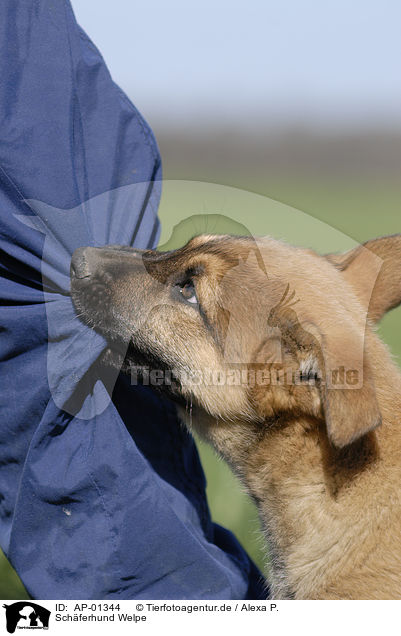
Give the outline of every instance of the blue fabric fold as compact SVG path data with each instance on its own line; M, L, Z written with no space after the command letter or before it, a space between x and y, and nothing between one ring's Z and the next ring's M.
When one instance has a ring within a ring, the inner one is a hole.
M129 100L113 82L98 51L77 24L68 0L4 0L0 5L0 131L0 377L0 544L34 599L261 598L266 595L259 573L232 534L211 522L205 495L205 480L193 440L177 420L173 407L145 387L132 387L126 377L105 373L98 362L105 345L103 338L82 324L74 313L69 294L69 261L76 246L121 243L144 248L156 246L159 230L157 210L161 186L161 162L152 132Z

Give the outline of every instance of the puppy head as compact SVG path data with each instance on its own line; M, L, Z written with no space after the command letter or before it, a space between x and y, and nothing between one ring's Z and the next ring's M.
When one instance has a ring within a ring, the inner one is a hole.
M178 250L162 253L117 247L99 248L81 248L73 255L71 294L78 313L87 324L105 335L120 362L124 354L127 368L154 380L150 382L180 401L192 403L218 419L240 419L264 422L267 418L308 416L316 420L325 420L329 437L336 446L343 446L378 426L380 419L367 340L375 337L367 324L365 283L363 296L348 267L352 261L357 280L362 276L371 277L375 298L373 316L377 316L401 301L401 291L386 296L383 307L379 307L382 294L374 285L375 281L385 286L389 277L380 268L384 258L376 259L372 270L355 265L361 253L352 257L322 257L310 251L291 247L273 240L225 236L199 236ZM401 257L387 270L392 273L397 265L401 271Z

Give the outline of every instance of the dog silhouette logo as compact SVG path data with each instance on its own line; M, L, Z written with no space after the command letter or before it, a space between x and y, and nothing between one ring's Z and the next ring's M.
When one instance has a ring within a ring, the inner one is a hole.
M4 604L3 606L6 611L6 627L8 632L13 634L17 628L20 629L48 629L49 619L51 612L45 608L35 603L28 601L21 601L8 605Z

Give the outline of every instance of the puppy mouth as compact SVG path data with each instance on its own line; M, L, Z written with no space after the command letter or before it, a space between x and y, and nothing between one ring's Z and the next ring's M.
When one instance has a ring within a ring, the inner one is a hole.
M181 383L177 375L172 371L172 365L165 361L154 353L145 343L141 343L140 334L134 339L128 337L124 338L109 318L107 307L107 288L105 282L100 279L89 281L87 277L80 277L79 279L73 278L71 282L71 298L78 318L89 327L100 334L106 339L107 347L102 356L101 361L103 365L117 369L131 377L131 384L137 384L148 385L160 392L166 394L175 401L185 405L186 401L181 394Z
M117 340L108 340L108 346L102 357L102 364L117 369L129 377L132 386L140 385L143 386L148 386L172 400L178 404L185 407L188 400L182 395L182 387L180 379L177 373L165 362L153 355L151 351L139 349L132 341L128 345Z
M70 296L76 312L77 319L104 337L108 344L101 357L102 366L112 368L129 376L132 384L148 386L165 395L175 402L185 407L188 400L183 395L182 385L178 373L173 370L174 362L165 358L157 342L149 344L140 327L133 331L135 327L119 319L112 302L111 285L116 276L116 272L111 272L109 267L102 263L95 248L78 248L71 259L71 287Z
M176 402L185 405L186 401L182 394L182 387L180 379L178 375L171 366L156 356L149 350L143 351L136 347L134 343L130 341L124 360L123 371L130 375L132 384L139 382L143 385L149 386L161 393L167 395Z

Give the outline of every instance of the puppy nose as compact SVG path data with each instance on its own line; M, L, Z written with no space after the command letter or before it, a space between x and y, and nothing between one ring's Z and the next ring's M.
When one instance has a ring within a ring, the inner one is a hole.
M88 278L93 274L96 268L98 260L97 249L92 247L80 247L73 252L70 268L71 276L79 279Z

